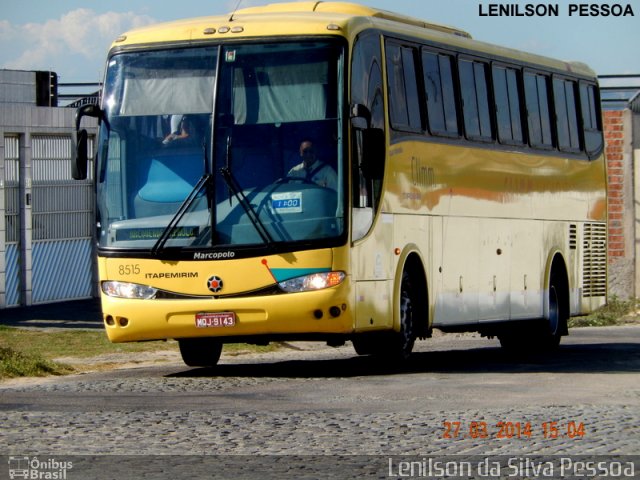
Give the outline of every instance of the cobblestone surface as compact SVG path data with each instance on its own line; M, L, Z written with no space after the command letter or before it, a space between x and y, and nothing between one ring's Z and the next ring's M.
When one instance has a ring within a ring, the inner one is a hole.
M633 362L609 372L578 368L591 353L573 350L563 352L573 363L556 367L553 359L545 364L533 362L516 374L513 367L493 367L494 351L470 350L464 368L411 370L400 373L360 375L360 369L351 367L351 349L324 349L306 352L276 353L258 360L254 368L261 374L252 376L251 359L223 359L230 364L221 376L207 371L190 371L180 364L43 380L35 383L8 382L0 385L0 455L360 455L563 455L584 455L637 454L640 450L640 390L639 349L624 339L627 350L618 352ZM292 365L298 370L294 376L264 374L285 371ZM465 397L458 394L467 383L478 390ZM585 396L590 389L600 395L598 402ZM290 364L290 359L302 357L309 363ZM583 383L583 390L560 393ZM258 368L265 361L275 361L274 366ZM501 388L514 390L513 401ZM447 348L435 341L435 350ZM305 375L299 372L309 367L311 374ZM425 352L424 359L434 359ZM501 432L500 421L507 429Z
M9 454L47 454L84 455L93 454L150 455L181 454L340 455L405 455L454 454L458 455L575 454L638 454L640 415L635 409L625 407L609 408L579 406L518 409L513 411L450 411L405 413L401 414L385 413L356 414L331 412L275 413L179 411L96 411L70 415L65 412L0 412L1 431L0 444L7 446ZM498 438L498 423L510 418L532 423L531 436ZM454 439L442 438L445 431L442 421L447 418L461 422L465 433ZM569 438L566 434L568 422L585 422L584 437ZM555 420L562 433L561 437L553 439L544 437L543 423ZM487 422L488 438L471 438L471 429L475 433L480 422Z

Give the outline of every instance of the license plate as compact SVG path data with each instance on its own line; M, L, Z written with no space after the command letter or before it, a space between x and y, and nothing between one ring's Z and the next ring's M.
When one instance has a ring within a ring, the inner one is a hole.
M236 323L236 316L234 312L219 312L217 313L197 313L195 319L196 327L200 328L234 327Z

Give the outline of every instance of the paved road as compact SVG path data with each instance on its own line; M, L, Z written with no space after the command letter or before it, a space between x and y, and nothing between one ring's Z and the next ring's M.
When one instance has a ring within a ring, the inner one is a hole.
M448 335L418 343L415 357L404 367L389 367L355 355L350 345L336 349L296 343L303 351L289 349L265 355L225 356L216 370L186 368L175 357L159 365L43 380L35 383L7 382L0 384L0 452L9 455L186 455L440 455L584 455L637 454L640 450L640 326L575 329L557 353L513 358L505 356L495 342L473 336Z

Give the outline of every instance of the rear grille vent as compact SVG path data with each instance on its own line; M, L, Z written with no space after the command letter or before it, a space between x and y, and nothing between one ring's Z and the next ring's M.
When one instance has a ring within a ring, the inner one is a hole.
M584 249L583 254L583 297L598 297L606 295L607 275L607 248L606 243L607 233L606 224L600 223L588 223L584 225L583 245Z
M569 226L569 248L572 250L576 250L577 246L577 227L574 223Z

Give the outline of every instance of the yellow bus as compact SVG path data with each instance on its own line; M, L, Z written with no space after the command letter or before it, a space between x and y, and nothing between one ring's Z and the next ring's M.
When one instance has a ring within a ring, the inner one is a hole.
M93 173L96 179L98 262L104 324L111 342L177 339L184 362L191 366L215 366L224 343L312 340L339 346L350 340L358 354L406 359L417 341L431 336L432 331L474 331L499 339L504 347L545 349L557 346L567 329L567 318L592 311L606 302L606 178L598 87L595 73L583 64L558 61L476 41L463 31L356 4L309 1L245 8L228 15L179 21L133 30L116 39L108 55L101 105L80 107L77 115L78 147L74 178L87 176L87 134L80 126L83 116L99 117L100 129Z

